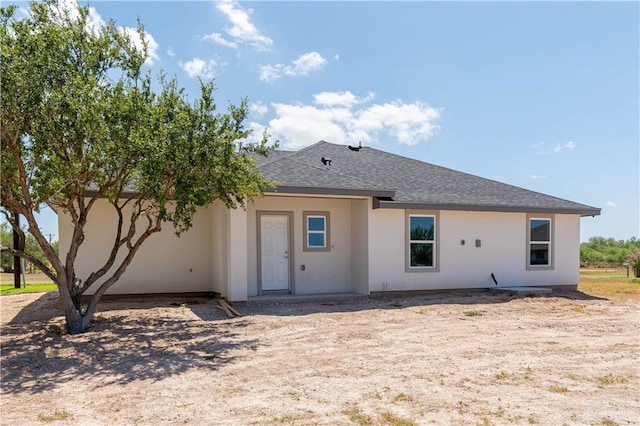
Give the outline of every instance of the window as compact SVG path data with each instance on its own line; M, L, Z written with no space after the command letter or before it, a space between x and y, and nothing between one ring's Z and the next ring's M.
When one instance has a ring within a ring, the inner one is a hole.
M436 235L436 226L437 224L436 215L426 214L407 214L407 233L408 237L407 258L407 271L432 270L436 270L436 256L437 252Z
M303 251L330 251L329 218L329 212L303 212L304 226L304 240Z
M549 268L552 266L552 222L551 218L546 218L528 217L528 260L527 264L530 269Z

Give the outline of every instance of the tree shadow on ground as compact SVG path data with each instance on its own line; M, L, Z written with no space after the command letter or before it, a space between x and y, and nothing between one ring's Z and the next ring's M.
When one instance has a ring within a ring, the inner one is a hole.
M395 309L409 307L432 307L455 304L462 305L499 304L523 298L517 295L480 291L457 291L414 295L364 297L346 300L327 299L291 302L251 302L235 306L245 316L231 319L216 308L217 300L210 298L195 298L178 295L164 297L142 296L102 302L88 331L80 335L71 336L64 333L64 323L57 301L57 293L47 293L22 309L2 330L2 393L30 392L35 393L46 392L68 384L85 381L93 386L99 386L148 380L157 381L195 369L214 371L236 359L244 351L257 350L259 341L245 337L244 330L254 316L262 315L281 316L299 316L324 313L365 311L371 309ZM574 290L560 290L548 295L536 296L534 299L607 300ZM128 315L123 312L140 309L141 315Z
M64 334L64 323L59 310L51 309L56 299L45 295L26 307L8 324L2 327L2 393L42 393L72 383L86 382L87 386L99 386L149 380L157 381L195 369L214 371L231 362L244 350L257 350L257 340L245 338L243 331L246 321L240 318L227 321L218 321L222 318L213 314L208 321L193 315L188 306L183 303L171 309L153 311L140 316L119 313L117 307L106 302L87 332L73 336Z

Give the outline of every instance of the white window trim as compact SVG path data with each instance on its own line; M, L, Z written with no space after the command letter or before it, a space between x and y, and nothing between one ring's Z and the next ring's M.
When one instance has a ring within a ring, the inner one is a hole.
M303 251L308 252L313 252L330 251L330 212L326 211L303 211L303 228L304 226L303 235ZM316 231L308 229L308 218L324 218L324 231ZM322 234L325 236L324 241L324 246L321 247L317 246L309 246L309 234Z
M440 272L439 246L439 212L435 211L419 210L405 210L405 272L415 273L416 272ZM434 217L434 240L411 240L410 233L410 221L411 217ZM434 266L420 266L422 267L411 266L411 243L433 243L433 260Z
M550 215L528 214L526 220L526 238L527 242L526 249L526 270L554 270L554 256L555 252L554 248L555 234L555 215ZM549 236L550 240L546 241L531 241L531 220L546 220L550 222ZM531 265L531 248L532 244L547 244L549 249L549 264L545 265Z

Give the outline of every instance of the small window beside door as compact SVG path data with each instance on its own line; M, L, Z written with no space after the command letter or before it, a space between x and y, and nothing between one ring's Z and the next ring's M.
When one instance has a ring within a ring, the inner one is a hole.
M329 212L303 212L304 232L304 238L303 251L330 251L330 235L329 230L330 220L330 216Z

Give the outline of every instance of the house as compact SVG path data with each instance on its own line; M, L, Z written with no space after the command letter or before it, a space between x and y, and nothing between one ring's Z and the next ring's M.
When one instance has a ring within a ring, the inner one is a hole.
M197 212L192 229L177 238L169 227L151 238L140 250L123 277L107 292L113 294L187 292L216 292L232 301L244 301L258 295L279 294L303 295L335 293L371 294L377 292L483 288L499 286L576 286L579 280L580 217L600 215L600 209L456 171L367 147L353 148L322 141L299 151L277 151L258 161L261 172L278 185L242 209L229 210L219 201ZM97 205L97 218L87 226L85 243L77 261L79 275L85 277L105 261L107 250L99 241L111 241L114 231L104 224L117 220L111 210ZM69 242L71 230L63 215L59 217L61 247Z

